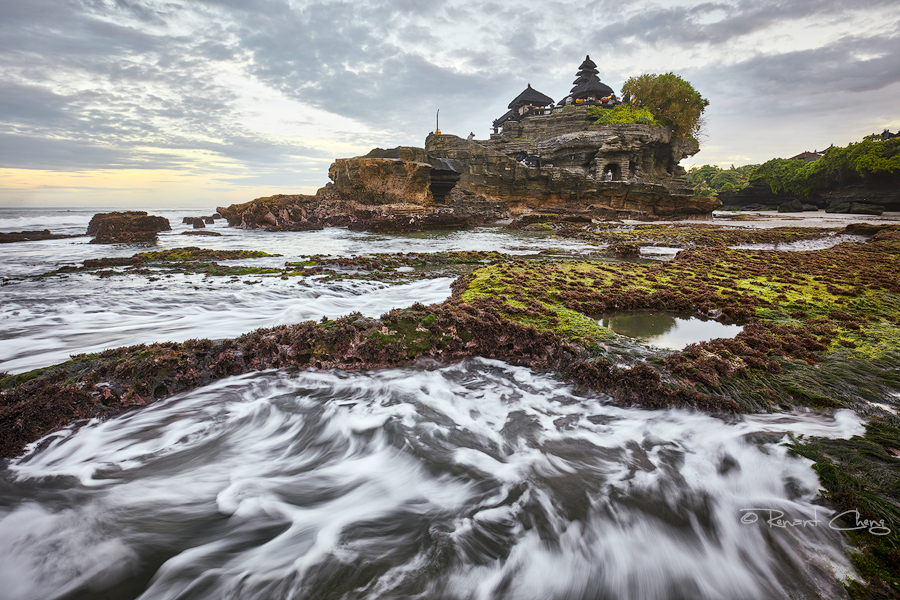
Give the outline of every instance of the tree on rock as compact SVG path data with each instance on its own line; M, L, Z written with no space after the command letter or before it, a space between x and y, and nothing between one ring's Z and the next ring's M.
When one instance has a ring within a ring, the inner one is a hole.
M675 136L683 138L696 138L702 125L702 115L709 102L700 95L689 82L671 72L660 75L648 74L629 78L622 87L622 92L635 98L638 105L649 110L659 122L671 128Z

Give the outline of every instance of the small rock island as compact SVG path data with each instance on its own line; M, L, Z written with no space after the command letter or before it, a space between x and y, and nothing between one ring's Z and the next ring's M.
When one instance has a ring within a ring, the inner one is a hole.
M402 231L473 226L526 215L537 212L594 219L707 219L722 203L715 198L694 195L678 162L700 151L696 139L676 137L671 128L638 123L600 124L592 107L611 109L622 103L610 87L600 81L595 63L588 56L580 66L572 90L558 103L529 85L508 104L508 112L493 122L493 132L487 140L466 139L436 131L427 136L424 147L376 148L364 156L338 159L329 168L330 183L313 195L279 195L216 209L235 227L299 231L337 225L372 231Z

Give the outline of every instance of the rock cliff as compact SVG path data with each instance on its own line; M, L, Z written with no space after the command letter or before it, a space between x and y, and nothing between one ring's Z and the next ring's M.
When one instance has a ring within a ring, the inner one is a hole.
M638 125L595 125L585 108L574 107L555 114L535 116L506 124L502 133L493 135L487 140L466 140L453 135L429 134L423 147L376 148L364 156L336 160L328 170L331 182L312 196L276 196L217 210L235 226L298 230L333 224L373 230L411 230L469 226L539 211L581 215L585 218L631 218L651 220L661 218L707 218L722 204L715 198L694 196L678 163L699 150L696 141L674 138L669 129Z
M599 218L618 217L622 218L697 217L707 216L722 204L714 198L696 197L682 178L665 170L672 159L671 145L663 133L655 144L645 139L654 133L648 126L609 126L605 131L565 134L549 140L531 142L528 150L541 153L525 155L537 157L539 166L529 166L508 155L514 152L523 153L522 145L481 143L462 139L456 136L430 134L426 140L426 152L431 156L450 159L464 166L457 186L488 198L505 202L513 215L550 210L569 213L592 213ZM571 168L553 165L570 162ZM652 158L663 155L662 161Z
M822 188L817 190L808 198L802 198L786 193L773 193L768 185L760 180L747 187L732 193L720 193L719 197L726 208L732 208L752 210L775 210L780 206L796 200L806 205L824 209L828 212L837 212L859 214L880 214L885 211L900 211L900 173L865 177L848 177L842 180L834 180Z

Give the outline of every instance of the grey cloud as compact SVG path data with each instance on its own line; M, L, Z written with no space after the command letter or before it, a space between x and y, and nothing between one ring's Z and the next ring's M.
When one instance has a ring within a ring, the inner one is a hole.
M172 155L173 150L201 149L268 170L267 165L291 165L290 155L320 156L310 148L298 148L237 127L236 92L213 80L214 67L231 63L292 99L360 121L402 143L419 143L437 108L451 120L482 128L505 110L506 103L529 82L554 98L566 92L583 55L589 52L600 65L602 79L616 87L604 71L603 58L642 51L646 46L725 49L731 39L812 14L834 16L893 5L887 0L865 0L852 6L838 0L794 2L709 2L695 7L625 6L611 0L588 1L578 5L549 1L539 5L505 2L443 4L418 2L326 1L242 0L0 0L0 132L23 151L0 154L4 163L47 165L57 159L59 168L135 165L195 168ZM778 53L777 48L728 67L715 64L685 74L706 96L744 94L749 90L795 97L833 88L836 93L878 89L898 80L898 68L890 59L898 38L858 36L830 47L802 52ZM98 82L92 91L67 94L58 82L73 75ZM427 47L439 54L456 47L451 66L414 48ZM465 23L465 41L449 39L446 29ZM849 48L883 57L861 62L845 50ZM717 23L702 23L712 10L723 15ZM197 25L186 35L181 28L186 21ZM158 152L139 153L138 146L158 148ZM345 143L371 142L347 135ZM53 147L50 138L66 140Z
M59 170L84 170L100 168L179 168L183 165L169 154L138 152L119 147L105 146L78 140L63 140L8 133L0 133L0 167L13 168Z
M900 43L900 34L867 38L853 37L844 38L829 47L774 54L761 54L728 66L712 65L695 71L696 81L723 96L765 98L766 104L781 103L787 111L796 106L821 103L824 95L830 100L850 94L877 91L900 81L900 63L896 59L894 50ZM862 59L855 57L859 53L872 55L876 58Z

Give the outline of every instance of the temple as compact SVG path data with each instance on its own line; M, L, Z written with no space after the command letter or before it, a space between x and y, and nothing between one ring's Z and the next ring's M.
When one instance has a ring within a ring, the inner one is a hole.
M532 116L547 115L559 112L569 105L582 105L586 106L597 105L610 108L620 103L612 88L600 81L596 64L587 56L579 67L573 86L568 95L555 106L552 98L532 88L530 84L508 106L508 112L492 122L493 134L498 134L503 126L510 122L519 122L528 117Z
M613 89L602 83L598 77L598 71L594 62L593 63L588 54L580 66L574 84L568 96L564 101L565 104L599 103L608 103L610 98L616 99Z
M575 224L608 219L656 219L689 218L708 219L721 202L715 198L694 195L679 161L700 151L696 140L676 137L670 128L641 123L600 124L597 110L611 109L620 103L612 88L600 81L596 64L586 55L570 91L558 103L529 84L508 105L507 113L493 122L494 132L485 140L458 136L436 130L428 135L423 148L401 146L388 149L377 148L363 156L336 159L329 169L330 182L313 196L296 197L293 208L275 210L262 198L258 213L265 216L266 227L303 229L309 222L346 225L371 231L443 229L501 222L520 217L569 220ZM258 219L246 211L228 218L238 224L245 218Z
M505 123L510 120L519 121L524 117L536 114L548 114L552 108L554 103L553 99L538 91L532 88L529 82L526 89L522 92L508 105L509 111L493 122L494 133L497 133L499 129Z

